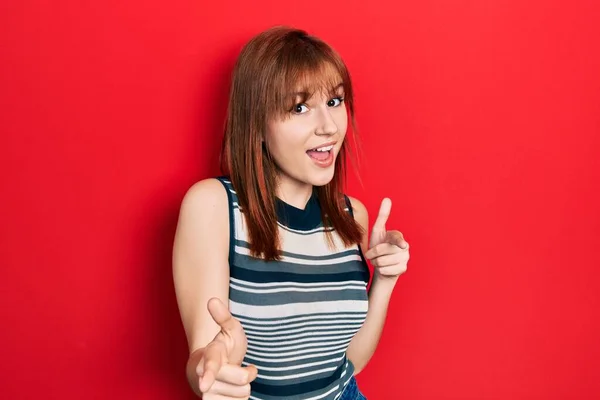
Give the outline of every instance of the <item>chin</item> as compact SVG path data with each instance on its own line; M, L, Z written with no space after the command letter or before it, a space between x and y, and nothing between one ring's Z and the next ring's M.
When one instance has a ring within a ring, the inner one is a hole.
M318 187L320 186L324 186L328 184L333 180L334 174L334 168L332 166L331 171L327 170L322 172L319 174L315 174L310 177L310 183L314 186Z

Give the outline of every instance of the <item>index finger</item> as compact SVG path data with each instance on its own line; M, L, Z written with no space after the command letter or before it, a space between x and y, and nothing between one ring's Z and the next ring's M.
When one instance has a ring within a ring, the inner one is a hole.
M385 226L391 212L392 201L388 198L384 198L382 201L377 218L373 226L373 231L378 232L385 232L386 228Z
M201 375L201 379L199 388L202 393L208 392L220 373L221 369L226 357L226 351L224 343L220 342L212 342L206 347L202 358L196 370L199 375Z

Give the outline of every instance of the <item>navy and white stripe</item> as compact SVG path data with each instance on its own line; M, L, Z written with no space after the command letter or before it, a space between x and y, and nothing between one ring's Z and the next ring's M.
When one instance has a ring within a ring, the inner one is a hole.
M364 323L368 307L366 287L370 275L358 245L346 248L338 235L333 230L334 250L327 242L316 195L312 196L304 210L300 210L277 199L278 224L282 250L282 261L266 261L250 256L246 224L233 186L227 178L221 177L221 181L227 190L230 208L230 278L229 309L241 323L248 339L248 349L243 365L254 364L258 369L258 377L252 384L251 400L282 400L339 399L355 368L346 356L346 350L352 338Z

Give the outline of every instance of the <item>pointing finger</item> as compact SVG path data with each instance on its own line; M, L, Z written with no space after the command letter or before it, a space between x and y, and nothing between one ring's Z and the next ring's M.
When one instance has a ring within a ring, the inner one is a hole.
M212 386L220 372L223 363L226 362L226 349L224 343L216 341L210 343L205 349L201 362L196 371L202 375L202 379L200 383L200 391L204 393L208 391Z
M391 206L392 204L390 198L384 198L382 201L377 218L373 226L372 231L372 237L376 242L375 244L379 243L383 238L385 234L386 230L386 224L391 211Z

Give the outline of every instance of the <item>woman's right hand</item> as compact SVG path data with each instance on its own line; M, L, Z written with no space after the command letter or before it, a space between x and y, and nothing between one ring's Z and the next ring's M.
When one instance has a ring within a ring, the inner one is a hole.
M258 372L256 367L252 365L241 367L247 348L247 339L241 323L233 317L226 306L218 298L211 298L208 303L208 311L215 322L220 326L221 330L209 344L205 347L201 358L196 368L199 381L199 387L203 400L249 399L250 394L250 384L256 377Z

